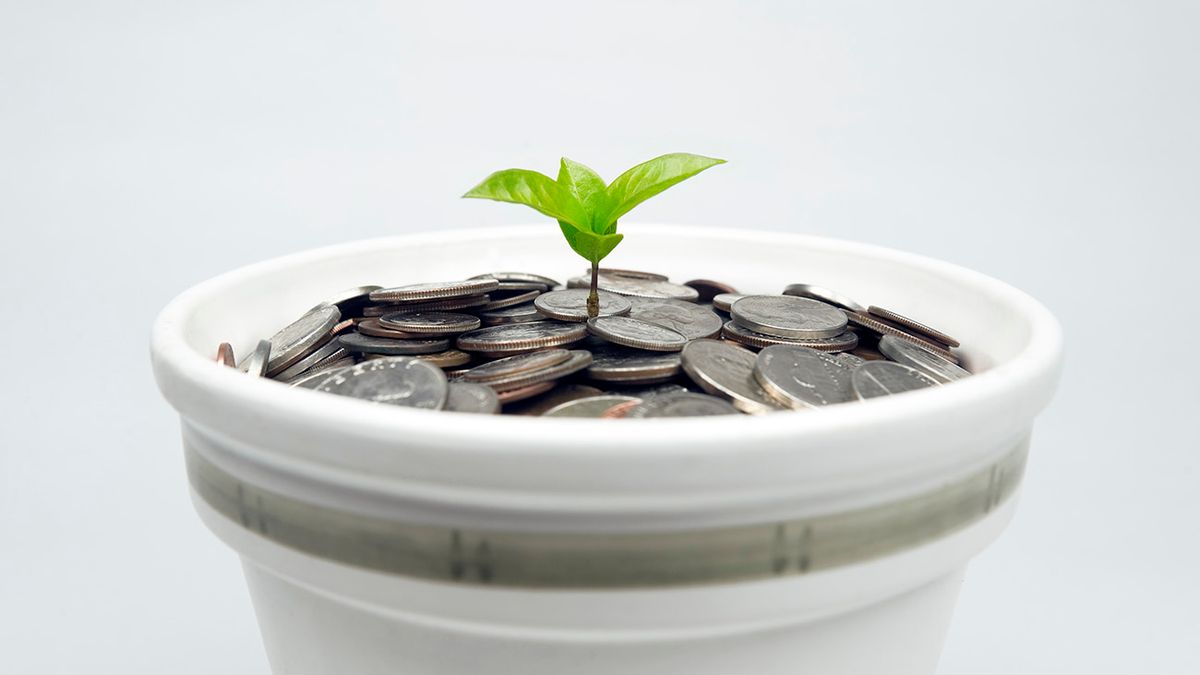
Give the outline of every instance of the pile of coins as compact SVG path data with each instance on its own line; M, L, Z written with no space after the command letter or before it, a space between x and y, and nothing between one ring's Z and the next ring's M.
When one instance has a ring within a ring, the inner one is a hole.
M640 418L762 413L813 408L946 384L971 374L959 365L956 339L896 312L859 303L832 290L809 284L791 284L778 295L748 295L720 282L700 279L677 285L661 274L604 268L598 277L599 316L588 319L586 305L590 276L571 278L566 285L534 273L496 272L459 281L351 288L326 299L237 361L228 342L218 346L217 362L297 387L392 405L460 412L603 418Z

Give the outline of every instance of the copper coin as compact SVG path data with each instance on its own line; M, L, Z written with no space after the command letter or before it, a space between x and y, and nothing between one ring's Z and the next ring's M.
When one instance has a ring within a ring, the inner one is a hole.
M557 382L552 380L533 384L517 389L508 390L496 393L501 404L507 404L527 399L549 391L556 386Z
M696 302L707 303L711 302L716 295L723 294L737 294L738 292L734 287L720 282L706 279L697 279L684 282L684 285L695 289L699 295Z
M215 360L223 365L231 367L236 367L236 361L231 343L225 342L219 345Z

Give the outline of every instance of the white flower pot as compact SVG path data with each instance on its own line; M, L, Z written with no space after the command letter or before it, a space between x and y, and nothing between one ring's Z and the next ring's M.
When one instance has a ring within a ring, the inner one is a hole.
M620 421L464 415L373 405L246 376L211 360L218 342L231 340L239 354L331 293L348 286L453 279L496 270L520 270L567 277L584 269L552 224L436 233L355 243L279 258L222 275L184 293L164 310L154 329L152 352L159 387L181 416L194 504L206 524L241 555L272 669L294 675L519 673L523 675L803 674L932 674L967 562L1001 532L1013 512L1034 417L1050 399L1062 362L1060 328L1046 309L1026 295L988 277L942 262L862 244L770 232L631 225L611 264L671 274L672 278L715 277L749 291L776 293L791 282L814 282L927 321L963 340L967 364L979 374L951 385L814 411L753 416Z

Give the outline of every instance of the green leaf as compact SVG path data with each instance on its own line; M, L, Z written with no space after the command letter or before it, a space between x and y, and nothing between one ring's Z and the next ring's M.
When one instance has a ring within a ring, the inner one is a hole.
M560 161L560 168L557 180L558 184L568 190L580 202L591 219L590 226L593 232L601 233L605 223L597 222L596 218L611 210L611 200L606 191L606 185L602 178L593 170L585 165L563 157Z
M673 153L658 157L633 167L614 180L607 189L612 205L602 220L604 224L601 231L642 202L674 185L711 167L726 162L723 160L685 153Z
M607 256L623 239L624 234L599 234L573 226L569 222L559 221L560 228L569 245L575 252L588 261L597 263Z
M543 174L534 171L519 169L509 169L493 173L478 185L462 196L466 198L480 198L526 205L550 217L587 229L590 225L590 219L579 199L571 192Z

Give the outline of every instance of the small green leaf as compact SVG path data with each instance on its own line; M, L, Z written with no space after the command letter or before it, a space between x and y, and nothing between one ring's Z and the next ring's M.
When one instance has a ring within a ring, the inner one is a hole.
M604 224L596 222L595 218L604 214L611 210L611 202L603 179L594 171L585 165L563 157L561 161L557 182L574 195L592 220L590 224L592 231L599 233Z
M586 229L590 228L590 217L574 194L545 175L534 171L519 169L509 169L493 173L478 185L462 196L466 198L480 198L526 205L548 216Z
M606 189L613 205L600 221L604 224L601 231L642 202L674 185L711 167L726 161L687 153L674 153L661 156L633 167L614 180Z
M571 224L560 220L559 224L563 234L571 248L582 257L590 262L597 263L607 256L623 239L624 234L598 234L572 226Z

